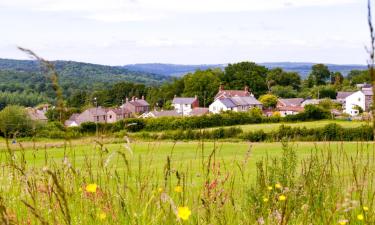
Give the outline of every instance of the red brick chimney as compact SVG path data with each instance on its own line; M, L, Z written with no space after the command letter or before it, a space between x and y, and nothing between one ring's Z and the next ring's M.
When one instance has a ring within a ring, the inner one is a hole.
M224 89L224 85L222 84L220 84L219 89L219 91L223 91Z
M248 93L249 91L249 87L247 85L244 87L244 91Z

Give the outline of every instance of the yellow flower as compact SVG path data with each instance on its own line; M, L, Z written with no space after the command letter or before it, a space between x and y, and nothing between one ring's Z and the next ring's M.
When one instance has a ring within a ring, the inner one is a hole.
M357 219L361 221L365 219L364 218L363 214L359 214L358 216L357 214Z
M280 183L276 183L278 184L275 184L275 188L280 189L282 188L282 185Z
M264 197L263 200L263 202L268 202L270 200L268 198Z
M177 212L178 217L182 219L183 220L188 220L188 219L191 214L191 212L188 207L184 206L185 207L178 207L178 214Z
M107 216L105 212L101 212L97 214L97 217L100 219L98 220L102 220L106 219L106 215Z
M364 206L363 209L364 211L368 211L370 209L366 206Z
M286 196L284 195L280 195L278 199L280 200L278 201L285 201L286 200Z
M88 184L85 189L86 189L86 192L93 193L95 193L97 190L97 185L95 184Z
M341 225L346 225L348 221L349 220L340 220L339 223Z
M160 193L163 192L163 188L158 188L158 192Z
M183 191L183 190L181 186L176 186L174 189L175 192L180 193Z
M267 188L268 190L272 190L274 188L272 186L268 186Z

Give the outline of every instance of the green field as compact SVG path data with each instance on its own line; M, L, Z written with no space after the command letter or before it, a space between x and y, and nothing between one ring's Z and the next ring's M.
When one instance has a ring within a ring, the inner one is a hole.
M0 145L1 178L0 201L0 210L7 209L0 216L1 221L13 220L18 224L28 223L33 224L256 224L260 217L268 224L336 224L344 219L353 224L364 224L364 221L355 218L364 213L367 224L374 221L373 204L371 196L375 189L374 144L361 142L333 143L324 142L316 143L304 142L288 143L288 148L279 143L211 142L136 142L128 143L121 139L106 139L97 141L93 138L86 138L70 142L44 140L36 142L23 142L10 145L11 153L7 150L3 141ZM344 206L333 211L324 208L332 209L348 200L355 202L350 211L344 211ZM187 206L192 215L185 221L184 219L182 206ZM98 188L93 194L87 190L88 184L95 184ZM290 222L282 222L273 215L277 212ZM262 170L257 169L257 162L263 162ZM280 196L286 196L286 200L279 200ZM365 212L361 207L370 207ZM280 183L282 187L274 186ZM271 186L272 190L266 190Z
M287 126L296 127L317 128L323 127L327 125L328 124L335 123L342 126L342 127L347 128L360 127L358 126L370 124L371 125L369 122L359 121L353 121L333 120L323 120L319 121L304 122L282 123L265 123L259 124L237 125L232 127L238 127L242 129L246 132L247 131L251 131L262 130L266 132L277 130L282 124Z

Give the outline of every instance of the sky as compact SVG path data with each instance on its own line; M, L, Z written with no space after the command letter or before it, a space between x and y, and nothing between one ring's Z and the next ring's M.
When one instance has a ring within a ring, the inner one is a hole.
M44 58L51 60L68 60L111 65L120 65L140 63L210 64L231 63L243 61L266 62L306 62L348 64L365 64L368 57L365 48L369 43L369 35L367 23L367 0L361 0L0 0L0 58L28 59L25 54L17 50L17 46L31 49Z

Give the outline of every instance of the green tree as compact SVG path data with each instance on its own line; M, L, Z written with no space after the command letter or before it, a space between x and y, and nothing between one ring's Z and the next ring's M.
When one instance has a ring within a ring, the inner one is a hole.
M322 85L326 84L327 79L329 79L331 75L331 73L326 65L322 64L317 64L312 66L312 70L308 77L309 87L311 87L314 85Z
M267 76L267 83L269 87L270 88L277 85L282 86L292 86L294 90L295 89L299 89L299 88L301 84L301 78L299 74L295 72L287 72L280 68L275 68L273 69L268 71Z
M194 73L191 73L184 76L184 88L183 95L189 97L193 97L197 95L199 99L200 105L204 105L206 106L212 103L220 85L220 81L219 76L222 71L216 70L208 70L203 70L205 71L198 70Z
M267 108L274 107L276 106L278 100L277 96L270 94L264 94L266 95L262 95L259 99L259 100L263 105L263 106Z
M0 131L3 133L4 137L9 138L13 136L20 135L30 134L31 133L34 126L33 122L29 117L25 109L20 106L10 105L6 107L1 111L0 112Z
M342 85L344 80L344 76L339 72L334 72L331 77L331 84L335 85L337 87Z
M279 97L284 98L292 98L296 97L298 93L296 92L298 91L294 90L292 86L281 86L277 85L272 87L271 88L271 93Z
M267 87L266 80L268 70L266 67L258 65L252 62L242 62L234 64L229 64L225 69L224 73L221 77L222 82L229 88L234 89L242 90L247 85L255 96L259 96L266 93L268 89Z

